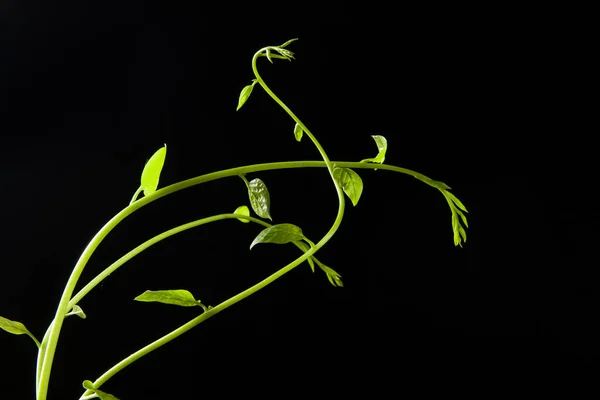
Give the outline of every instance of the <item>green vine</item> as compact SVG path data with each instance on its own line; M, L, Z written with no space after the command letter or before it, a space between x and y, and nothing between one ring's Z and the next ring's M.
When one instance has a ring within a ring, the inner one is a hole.
M22 323L0 317L0 328L17 335L25 334L31 337L38 348L36 375L36 394L38 400L46 400L50 381L50 375L59 337L66 316L75 315L85 319L86 315L79 305L89 292L128 261L157 243L183 231L223 220L236 219L243 223L251 223L264 227L251 243L250 249L261 243L294 244L303 254L256 284L215 306L208 306L197 300L192 293L183 289L154 291L148 290L133 299L142 302L157 302L186 307L201 307L201 313L190 321L132 354L109 369L94 381L87 380L83 382L84 392L80 399L100 398L106 400L117 398L99 389L114 375L138 359L169 342L209 318L217 314L270 284L306 261L314 272L316 265L324 272L332 286L343 287L341 275L314 256L334 235L339 228L345 213L345 194L355 207L363 192L362 178L355 170L362 169L385 170L409 175L440 191L450 207L454 244L459 247L466 241L467 209L446 184L431 179L415 171L383 163L387 153L387 140L382 135L372 135L378 150L375 157L365 159L359 162L331 161L326 152L314 135L304 124L271 90L258 72L257 59L265 57L272 63L276 60L292 61L295 54L286 48L297 39L292 39L278 46L267 46L257 51L252 58L252 69L254 76L250 84L242 89L238 100L237 111L246 103L257 84L294 120L293 134L296 141L301 141L305 135L313 144L321 157L321 161L296 161L256 164L218 171L183 181L158 189L160 177L167 154L166 144L147 161L142 173L139 187L135 192L128 206L108 221L92 239L79 258L66 284L54 317L40 343L36 338ZM73 294L82 272L95 250L109 233L130 214L153 201L165 196L196 185L229 177L240 177L247 187L249 204L257 217L250 216L250 209L244 204L232 212L206 217L168 230L150 239L131 250L105 269L89 282L78 292ZM324 236L315 242L306 237L300 227L293 224L268 224L264 219L272 220L270 212L270 196L266 185L259 177L248 181L246 175L264 171L289 169L294 168L326 168L336 191L338 202L338 208L335 220Z

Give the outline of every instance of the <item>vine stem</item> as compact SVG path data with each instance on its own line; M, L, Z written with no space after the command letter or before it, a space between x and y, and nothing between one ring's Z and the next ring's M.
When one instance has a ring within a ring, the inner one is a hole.
M45 363L48 376L53 362L47 360L51 333L55 332L56 338L53 345L55 348L60 328L56 331L55 326L56 321L60 319L62 324L65 315L68 311L67 306L77 281L86 263L103 238L119 223L132 213L149 203L168 195L193 186L223 178L264 171L303 168L322 168L327 166L324 161L295 161L264 163L232 168L203 175L185 180L160 189L148 196L135 201L112 218L94 237L84 251L70 277L69 282L62 296L67 298L62 315L58 311L55 318L50 325L42 341L38 356L38 367L36 392L39 399L46 399L40 396L42 390L40 385L43 367ZM373 164L357 162L333 161L335 165L345 168L366 169L378 169L391 171L409 175L433 187L440 189L438 182L424 175L412 170L387 164ZM42 391L47 391L48 378L46 378L45 389ZM59 314L63 318L58 318Z

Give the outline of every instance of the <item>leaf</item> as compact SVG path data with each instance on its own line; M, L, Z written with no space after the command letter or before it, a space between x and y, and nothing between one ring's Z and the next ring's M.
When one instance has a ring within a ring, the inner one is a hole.
M286 47L293 42L299 39L297 38L293 38L295 39L291 39L287 41L281 45L277 46L277 47L281 48L285 48Z
M356 206L362 193L363 188L363 184L362 180L358 174L352 170L348 168L334 168L333 173L334 177L339 183L343 190L350 199L355 207Z
M133 300L145 302L158 302L166 304L177 305L185 307L201 306L200 301L196 300L190 292L186 290L169 290L153 291L147 290L142 294L138 296Z
M466 212L468 212L466 208L462 203L452 192L448 191L446 191L445 194L452 199L453 202L462 210Z
M297 226L289 223L284 223L271 226L260 232L250 245L251 250L256 244L263 243L285 244L287 243L305 239L301 229Z
M294 134L297 141L300 142L303 135L303 130L299 124L297 122L294 128Z
M147 162L142 173L141 180L141 187L144 191L144 195L147 196L155 192L158 186L160 175L165 161L166 155L166 143L164 146L154 153L152 157Z
M237 214L246 216L250 216L250 212L247 206L244 205L239 207L234 211L234 214ZM240 221L244 223L248 223L251 222L247 219L239 218L236 218Z
M456 209L456 213L460 216L464 225L468 228L468 222L466 217L460 210Z
M83 319L86 319L86 315L83 311L80 306L76 305L74 305L72 310L68 313L67 312L66 316L75 315Z
M12 334L19 335L23 334L32 335L27 329L24 324L19 322L10 320L6 318L0 316L0 328Z
M371 135L375 141L379 152L375 158L370 158L360 161L363 162L369 162L382 164L384 162L387 149L387 141L385 137L381 135Z
M83 386L85 389L93 391L101 400L119 400L118 398L112 395L95 388L92 382L88 380L83 381Z
M243 88L240 94L237 107L236 110L237 111L243 106L249 97L252 92L254 86L257 82L257 80L253 79L251 84Z
M267 218L270 220L272 220L270 213L270 196L267 188L265 184L262 180L256 178L251 181L247 183L249 197L252 208L256 214L262 218Z

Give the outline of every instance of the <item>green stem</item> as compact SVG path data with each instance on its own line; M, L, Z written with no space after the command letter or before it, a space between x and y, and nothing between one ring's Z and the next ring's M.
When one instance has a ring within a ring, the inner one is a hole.
M312 247L301 256L265 279L214 307L209 309L182 326L139 350L127 357L104 373L98 379L93 382L94 387L98 388L120 371L137 360L178 337L209 318L217 314L249 296L253 294L287 273L305 261L320 249L326 243L322 240L314 247ZM243 217L249 219L264 226L271 226L270 224L252 217ZM230 218L239 218L240 216L236 214L222 214ZM300 242L293 242L297 247L304 251ZM81 397L88 395L93 392L88 389Z
M197 220L177 227L164 232L150 239L133 249L106 268L91 281L74 296L69 303L68 310L71 310L73 306L77 304L95 287L124 264L143 251L155 244L169 237L186 230L216 221L235 218L240 219L240 214L220 214ZM249 216L244 216L245 219L265 227L270 227L272 225L257 218Z
M70 277L62 297L54 320L51 324L46 335L43 340L38 357L38 384L37 388L38 400L46 400L50 372L58 338L64 317L67 312L70 297L85 265L97 247L110 231L130 214L151 202L168 195L193 186L227 177L263 171L302 168L322 168L328 165L323 161L292 161L290 162L280 162L257 164L233 168L207 174L176 183L161 189L136 201L113 217L96 235L88 245L78 261ZM355 162L338 162L333 162L339 167L362 169L380 169L403 173L414 177L433 187L438 188L437 182L419 173L408 169L385 164L374 164Z
M130 202L130 205L134 203L139 195L142 191L143 189L141 185L136 191L133 196Z

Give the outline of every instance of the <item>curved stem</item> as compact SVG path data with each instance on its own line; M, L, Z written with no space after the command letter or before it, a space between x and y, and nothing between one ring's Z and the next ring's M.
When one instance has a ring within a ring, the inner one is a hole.
M263 171L300 168L321 168L329 166L323 161L292 161L290 162L276 162L251 165L233 168L203 175L170 185L136 201L113 217L95 236L81 255L71 275L61 298L57 312L42 342L38 356L38 375L36 391L39 400L45 400L49 380L49 376L57 342L69 301L81 272L94 251L108 233L129 215L147 204L160 198L184 189L207 182L227 177ZM435 188L440 189L437 182L419 173L405 168L384 164L374 164L355 162L335 162L338 167L365 169L378 169L394 171L412 176Z
M129 356L114 366L94 381L94 387L98 388L121 370L152 351L160 347L188 331L200 323L226 309L249 296L273 282L290 271L313 255L323 244L321 240L315 247L312 247L301 256L265 279L214 307L209 309L182 326L139 350ZM233 214L230 218L239 218L239 215ZM86 391L83 396L91 394L91 391ZM303 249L298 243L294 243L298 248Z

